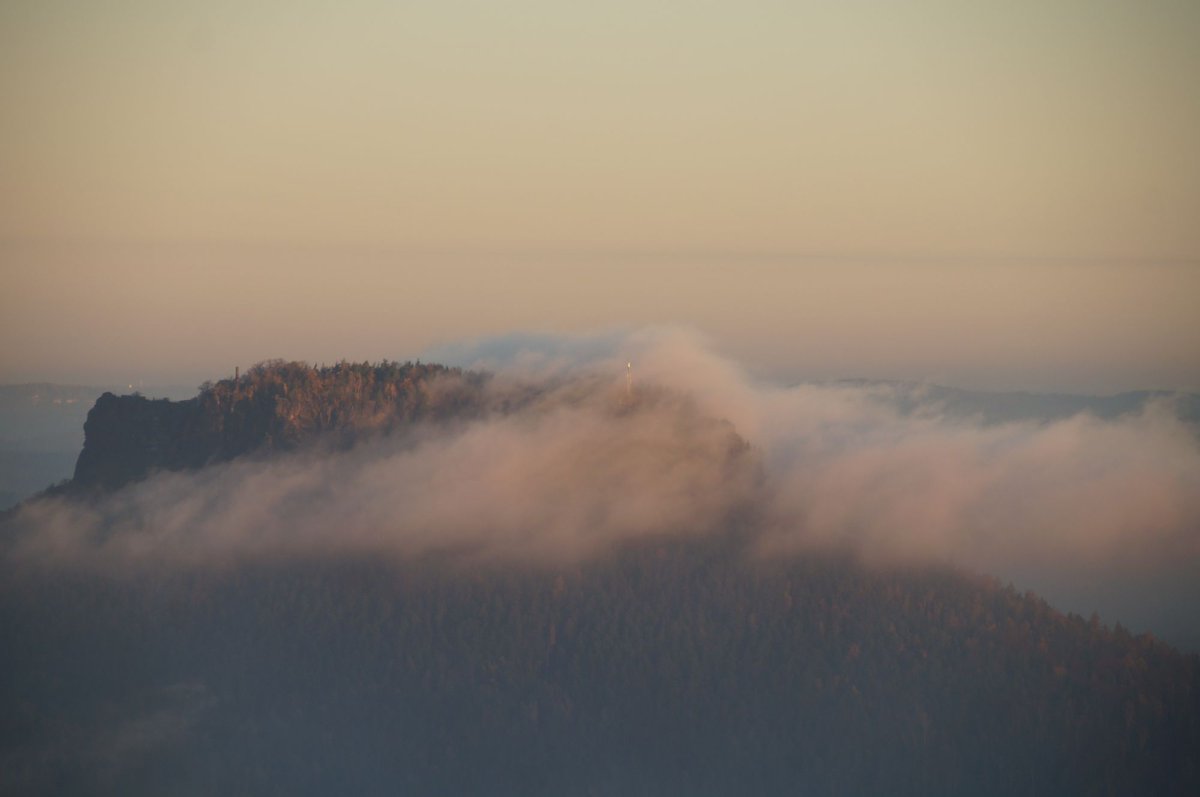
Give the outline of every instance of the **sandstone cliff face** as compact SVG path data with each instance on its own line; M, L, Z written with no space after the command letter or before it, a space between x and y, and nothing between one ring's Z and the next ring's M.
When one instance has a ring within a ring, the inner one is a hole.
M71 483L71 490L110 490L145 477L154 471L190 469L259 451L290 450L320 438L346 443L366 433L386 433L418 420L468 415L483 410L482 376L436 365L383 363L378 365L344 363L319 369L302 363L271 362L256 366L240 377L204 385L197 397L183 401L153 400L137 395L119 396L105 392L91 409L84 426L85 440Z
M111 489L145 477L152 469L184 466L178 447L181 433L197 406L197 399L175 402L166 399L152 400L139 396L118 396L106 392L96 402L88 414L84 427L85 441L74 471L73 484L79 487L95 487Z

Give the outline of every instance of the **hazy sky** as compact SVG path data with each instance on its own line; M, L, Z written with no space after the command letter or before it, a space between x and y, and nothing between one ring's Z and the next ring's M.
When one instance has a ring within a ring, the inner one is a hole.
M806 3L794 2L299 2L75 2L4 0L0 19L0 381L199 380L263 358L407 358L445 340L525 329L567 331L652 323L694 324L752 367L780 376L872 376L922 378L976 386L1111 390L1139 387L1200 387L1200 63L1200 4L1184 2Z

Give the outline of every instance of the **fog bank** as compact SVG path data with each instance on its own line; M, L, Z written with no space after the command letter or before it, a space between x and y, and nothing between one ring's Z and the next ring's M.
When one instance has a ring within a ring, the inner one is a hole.
M161 473L91 504L43 499L24 505L11 524L7 557L17 567L60 564L120 569L169 564L205 566L282 556L451 554L468 558L546 562L578 561L623 540L663 534L704 534L738 525L760 555L781 556L814 549L849 549L873 563L949 562L1001 575L1037 573L1035 586L1053 592L1054 573L1069 574L1075 586L1090 573L1128 573L1132 582L1200 560L1200 449L1194 429L1178 418L1169 399L1152 400L1139 410L1107 421L1085 413L1052 422L991 423L942 412L935 401L901 408L893 388L883 385L803 385L786 388L756 383L686 330L654 329L598 337L490 346L474 364L494 370L489 389L500 405L506 392L537 387L542 397L470 422L422 426L338 452L310 451L264 461L241 461L193 472ZM632 389L625 380L628 361L633 363Z

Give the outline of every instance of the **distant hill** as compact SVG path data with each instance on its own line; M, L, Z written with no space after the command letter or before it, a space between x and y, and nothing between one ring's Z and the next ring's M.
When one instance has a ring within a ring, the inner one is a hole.
M877 399L907 414L915 412L935 412L950 417L992 424L1020 421L1047 422L1064 419L1085 412L1104 419L1111 419L1143 410L1151 401L1167 402L1180 419L1194 426L1200 426L1200 394L1170 391L1131 391L1105 396L1047 393L975 391L926 383L861 379L821 383L828 385L862 388L873 392Z

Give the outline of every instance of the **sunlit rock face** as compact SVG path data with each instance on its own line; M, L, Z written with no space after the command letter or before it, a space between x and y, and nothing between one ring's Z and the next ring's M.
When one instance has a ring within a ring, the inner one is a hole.
M256 451L291 450L328 433L339 433L345 443L364 433L389 431L417 420L440 419L479 411L484 377L435 365L382 363L378 365L344 363L319 369L300 363L272 362L259 365L237 378L206 384L195 398L177 402L104 393L87 415L84 446L74 470L73 490L110 490L143 478L156 470L182 470L224 461Z

